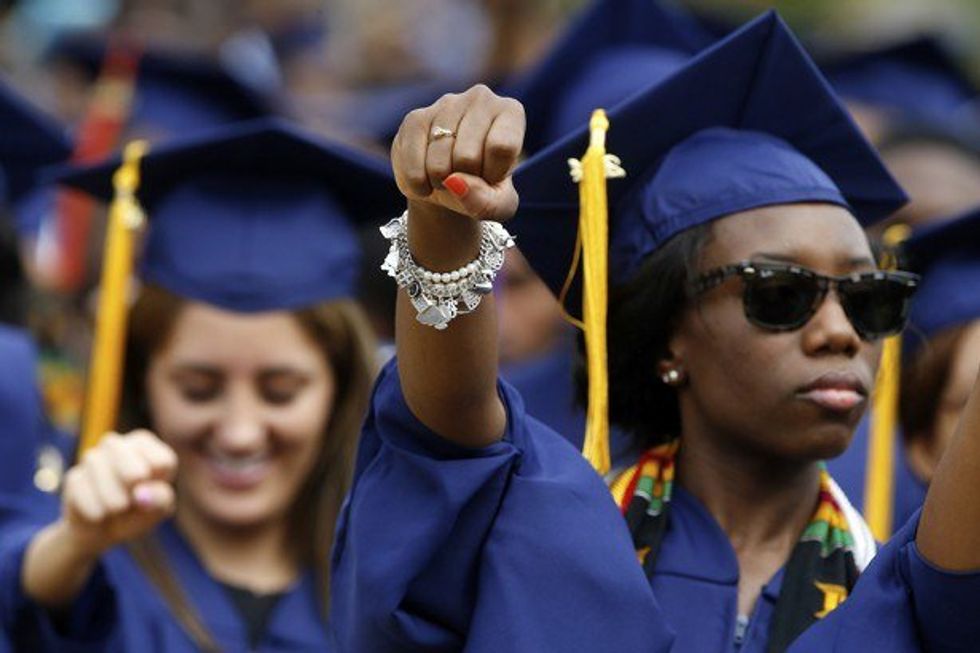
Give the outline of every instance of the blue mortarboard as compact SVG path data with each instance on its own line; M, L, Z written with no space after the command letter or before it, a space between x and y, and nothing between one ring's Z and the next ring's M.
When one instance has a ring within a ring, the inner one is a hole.
M920 119L945 120L972 107L978 95L978 89L938 39L931 36L920 36L915 38L875 50L849 55L826 63L823 68L832 84L839 94L847 99L881 107L897 114Z
M149 152L141 162L138 198L150 219L142 263L142 277L177 294L239 312L288 309L354 294L358 274L359 251L354 224L382 220L404 207L404 200L395 186L388 162L335 143L323 141L277 120L266 119L215 130L192 139L174 141ZM112 196L111 176L119 164L118 160L92 167L66 170L57 180L106 200Z
M767 205L811 201L831 202L848 207L859 221L866 225L897 210L907 199L804 50L780 18L770 11L690 60L680 71L610 111L607 151L620 156L628 177L608 182L611 229L611 280L623 281L634 273L642 260L677 233L728 214ZM556 294L561 289L572 260L578 225L578 189L569 176L566 160L583 155L589 139L586 128L548 147L522 164L513 176L522 202L512 226L530 262Z
M0 201L11 207L30 192L36 184L36 173L42 167L66 160L72 152L70 142L62 126L33 106L4 83L0 83L0 172Z
M505 88L504 94L518 98L525 106L527 118L526 150L533 153L557 139L588 123L592 108L599 106L611 107L638 91L664 78L676 70L691 56L714 41L695 19L667 0L596 0L583 13L576 17L540 63Z
M914 331L928 338L947 328L980 318L980 207L955 219L918 229L904 245L910 267L923 276L911 307L909 322ZM911 348L916 347L915 337L907 339Z
M180 136L192 130L212 128L224 124L270 116L276 113L276 103L269 97L232 74L217 62L200 55L150 50L139 53L136 87L128 123L130 128L140 136ZM102 68L107 50L105 39L83 34L70 34L56 40L44 57L49 62L64 61L79 67L94 80Z

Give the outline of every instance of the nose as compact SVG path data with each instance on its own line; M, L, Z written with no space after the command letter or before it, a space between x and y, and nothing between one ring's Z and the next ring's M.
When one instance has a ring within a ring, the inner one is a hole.
M261 400L249 388L237 387L229 390L217 420L215 433L221 448L230 453L240 452L245 453L253 451L264 443L267 430L263 420Z
M814 316L804 328L803 339L803 346L806 353L811 356L828 355L842 355L850 358L857 354L861 346L861 338L851 323L839 299L835 289L831 289Z

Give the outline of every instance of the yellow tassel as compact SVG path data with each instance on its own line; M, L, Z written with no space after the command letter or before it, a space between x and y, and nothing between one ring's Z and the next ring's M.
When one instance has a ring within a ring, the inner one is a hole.
M875 538L880 541L885 541L891 536L893 529L893 508L894 468L900 383L901 335L896 335L887 339L884 343L881 361L875 385L865 478L865 499L864 506L865 518ZM894 251L908 236L910 231L906 225L898 224L891 227L884 233L883 239L886 250L881 267L890 270L897 269L897 260Z
M606 177L620 177L625 175L616 157L605 153L605 136L610 124L604 111L598 108L590 119L590 144L581 161L569 160L573 180L579 183L580 201L579 234L572 266L560 299L562 304L576 272L581 256L583 273L583 317L581 321L565 316L584 331L589 382L586 431L582 454L600 474L607 474L611 466L609 448L607 353L606 332L608 273L608 213L606 189Z
M114 196L109 209L96 327L88 379L87 396L79 455L97 444L104 434L116 427L120 399L127 320L127 292L133 267L133 232L143 223L143 215L135 197L139 182L139 163L147 149L146 141L135 141L128 144L124 150L122 163L113 176Z

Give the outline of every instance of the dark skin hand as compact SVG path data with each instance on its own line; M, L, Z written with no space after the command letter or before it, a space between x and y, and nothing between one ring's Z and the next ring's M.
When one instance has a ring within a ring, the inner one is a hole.
M392 161L398 185L409 203L409 244L416 262L432 271L449 271L471 262L478 254L481 220L505 221L514 215L519 201L510 177L522 148L525 122L523 108L516 100L498 97L481 84L461 94L445 95L431 106L411 112L404 120L392 147ZM492 295L484 297L477 311L457 317L444 332L419 324L407 294L399 292L396 321L396 343L401 384L407 404L418 419L442 437L465 446L482 447L501 439L507 417L496 390L498 352L496 319ZM433 126L454 130L455 137L431 138Z

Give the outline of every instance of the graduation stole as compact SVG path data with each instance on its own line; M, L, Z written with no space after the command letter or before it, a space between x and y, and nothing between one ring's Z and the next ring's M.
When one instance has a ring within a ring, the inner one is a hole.
M820 470L820 487L817 507L787 563L769 634L767 652L774 653L784 651L805 629L837 607L849 594L858 578L859 570L855 557L855 539L846 515L832 490L833 482L826 468ZM646 450L635 465L621 473L611 486L613 496L623 512L639 559L648 578L654 575L658 552L667 528L675 474L675 461L679 440Z

